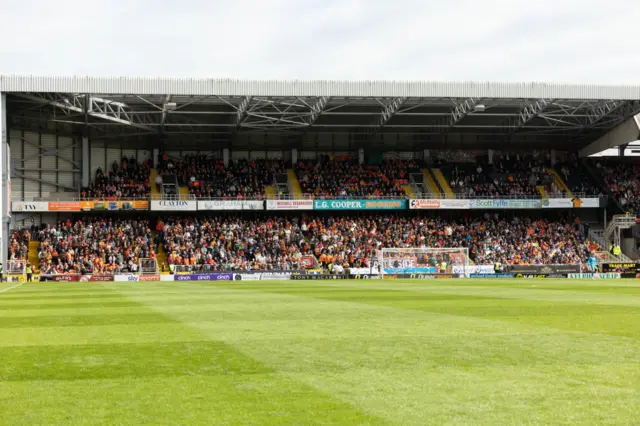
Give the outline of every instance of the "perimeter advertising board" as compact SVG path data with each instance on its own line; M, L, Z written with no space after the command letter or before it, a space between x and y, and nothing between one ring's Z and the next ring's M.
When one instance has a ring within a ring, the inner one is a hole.
M121 200L117 201L103 200L94 200L92 201L80 201L80 210L85 211L116 211L149 210L149 200Z
M206 210L212 210L216 211L223 210L264 210L264 202L260 200L210 200L206 201L197 201L197 211Z
M151 210L154 211L191 211L189 212L197 211L197 202L194 200L151 200Z
M475 200L469 200L469 204L471 209L541 209L541 199L477 199Z
M382 199L368 200L345 200L336 199L332 200L313 200L313 210L395 210L406 209L407 205L407 200L386 200Z
M409 209L455 209L464 210L470 208L469 204L469 200L461 200L455 199L451 200L445 199L411 199L409 202Z
M313 210L313 200L267 200L266 205L266 210Z
M48 202L22 202L12 201L11 206L12 204L12 212L30 213L33 212L48 212L49 210Z

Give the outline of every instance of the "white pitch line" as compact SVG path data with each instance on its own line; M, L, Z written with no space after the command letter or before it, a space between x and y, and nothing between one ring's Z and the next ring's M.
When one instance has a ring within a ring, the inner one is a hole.
M0 293L2 293L18 287L26 283L24 282L22 282L18 284L11 287L5 288L7 289L0 290Z

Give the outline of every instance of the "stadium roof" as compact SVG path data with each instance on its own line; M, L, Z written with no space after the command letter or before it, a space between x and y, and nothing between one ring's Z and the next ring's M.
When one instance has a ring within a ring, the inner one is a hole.
M205 142L235 147L284 147L319 148L322 134L331 135L333 148L338 149L366 145L413 149L436 147L471 147L515 143L519 147L559 147L580 149L640 112L640 86L612 86L535 83L362 81L269 81L218 79L95 77L56 77L0 75L0 92L8 92L9 124L32 129L35 122L45 127L54 123L72 127L72 133L87 125L93 138L119 141L150 137L194 147Z

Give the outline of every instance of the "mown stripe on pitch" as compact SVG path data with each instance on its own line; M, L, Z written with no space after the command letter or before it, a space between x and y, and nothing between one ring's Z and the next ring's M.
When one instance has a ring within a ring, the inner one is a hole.
M129 325L158 323L177 322L163 315L153 312L130 314L119 314L111 315L105 312L104 314L88 315L50 315L36 316L16 317L0 316L0 329L5 328L12 328L27 327L31 328L40 327L82 327L125 324Z

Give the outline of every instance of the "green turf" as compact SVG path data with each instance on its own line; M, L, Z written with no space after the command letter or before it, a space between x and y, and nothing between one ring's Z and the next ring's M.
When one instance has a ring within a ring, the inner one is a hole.
M420 282L398 281L106 283L30 283L0 293L0 424L168 424L263 425L364 424L396 425L467 424L638 424L640 417L640 284L630 281L439 280Z

